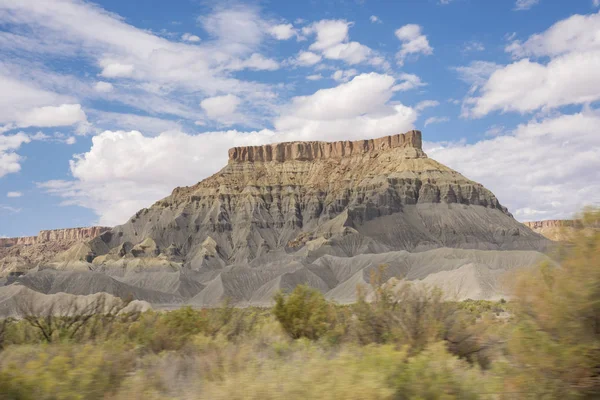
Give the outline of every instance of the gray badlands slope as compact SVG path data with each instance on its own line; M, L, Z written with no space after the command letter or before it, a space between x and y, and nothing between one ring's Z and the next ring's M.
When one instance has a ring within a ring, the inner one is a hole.
M438 285L462 298L494 298L505 295L500 285L502 275L507 271L534 264L544 257L541 253L551 242L516 221L489 190L426 156L421 147L421 132L412 131L404 134L353 142L297 142L230 149L228 164L218 173L191 187L176 188L170 196L137 213L125 224L104 233L87 243L77 245L39 268L45 271L33 272L19 279L17 283L45 293L65 292L83 294L105 291L120 296L128 292L136 298L154 303L188 303L199 306L217 305L227 297L240 305L268 303L276 291L304 283L317 288L333 300L344 302L355 300L357 285L368 283L370 270L382 264L388 265L386 278L403 277ZM55 275L51 284L41 283L51 275Z

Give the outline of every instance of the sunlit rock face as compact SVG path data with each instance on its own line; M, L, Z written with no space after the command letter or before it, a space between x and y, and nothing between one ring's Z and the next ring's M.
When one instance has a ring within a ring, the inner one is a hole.
M170 196L137 213L125 224L103 234L92 243L97 254L106 254L127 243L134 245L148 238L152 239L166 258L178 259L192 268L221 267L232 264L258 264L271 253L306 256L339 252L342 245L347 255L398 250L418 251L441 247L488 249L533 249L543 246L544 240L516 221L489 190L430 158L423 152L421 131L410 132L371 140L331 142L296 142L234 148L229 151L229 162L221 171L191 187L176 188ZM356 244L351 246L338 244L352 241Z

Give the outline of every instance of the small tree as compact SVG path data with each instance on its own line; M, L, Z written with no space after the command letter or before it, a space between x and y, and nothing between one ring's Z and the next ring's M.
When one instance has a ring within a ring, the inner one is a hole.
M42 340L49 343L59 340L73 340L85 337L93 339L100 335L109 333L109 328L130 302L104 294L99 295L92 299L80 298L74 295L67 299L61 299L55 300L48 304L40 301L33 292L18 304L18 312L23 319L27 323L38 332ZM139 312L134 311L123 317L129 320L138 316Z
M296 339L304 337L313 340L320 338L329 328L331 324L329 321L330 307L321 292L304 285L299 285L287 297L280 291L275 297L275 305L273 312L276 318L281 324L283 328L292 338Z

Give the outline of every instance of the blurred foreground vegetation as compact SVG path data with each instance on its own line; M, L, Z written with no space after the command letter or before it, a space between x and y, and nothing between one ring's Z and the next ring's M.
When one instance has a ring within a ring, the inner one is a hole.
M200 310L185 308L167 312L123 312L69 313L61 317L28 315L25 319L0 321L0 399L442 399L600 399L600 231L600 212L591 210L582 217L584 224L572 241L556 250L560 267L545 264L522 273L513 284L516 290L510 302L471 301L459 302L445 301L441 291L401 282L395 286L380 283L376 272L371 278L373 289L355 304L344 306L328 303L319 292L299 285L291 294L278 294L272 309L222 307Z

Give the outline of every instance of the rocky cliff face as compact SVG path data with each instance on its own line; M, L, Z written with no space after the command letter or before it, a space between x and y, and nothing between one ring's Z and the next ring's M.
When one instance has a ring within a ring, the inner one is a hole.
M94 226L96 227L74 228L51 230L43 230L36 236L13 238L4 238L0 239L0 276L5 275L10 272L15 271L22 271L50 261L60 253L68 249L77 243L84 242L92 239L104 232L108 231L112 228Z
M172 195L137 213L128 223L103 234L92 242L96 254L106 254L117 248L122 252L148 238L155 241L159 254L168 252L179 254L182 261L193 269L231 265L260 264L275 254L315 257L325 253L336 254L343 250L349 256L361 253L400 250L418 251L441 247L454 247L492 249L535 248L542 242L541 238L515 221L489 190L426 156L421 147L421 131L410 132L378 139L350 142L297 142L260 146L232 148L229 152L229 163L218 173L193 186L174 189ZM207 255L207 241L214 243L211 257Z
M553 241L568 241L573 232L578 226L578 222L574 220L545 220L541 221L535 221L525 222L524 225L525 225L535 232Z
M397 148L411 148L416 150L414 156L425 156L422 152L422 142L421 131L411 131L404 134L399 134L376 139L371 139L355 141L321 142L289 142L256 146L236 147L229 150L229 162L267 162L314 161L332 159L338 159L364 155Z
M81 242L40 264L40 269L17 279L19 283L35 290L84 294L104 291L154 303L181 302L201 306L217 305L227 298L240 305L267 305L277 291L304 283L321 291L329 298L341 302L354 301L357 285L368 285L371 271L384 263L387 267L385 279L403 277L443 286L459 298L490 299L507 296L500 292L502 275L507 271L539 262L541 254L535 250L542 249L550 242L515 220L490 191L453 170L427 157L421 147L421 132L411 132L371 140L331 142L297 142L234 148L229 151L229 162L221 171L193 186L176 188L171 195L138 212L125 224L102 233L87 243ZM57 242L46 242L20 248L29 249Z
M37 236L10 238L0 238L0 248L4 247L21 246L28 246L42 243L63 241L72 242L89 240L112 228L106 227L92 226L94 227L73 228L50 230L41 230Z

